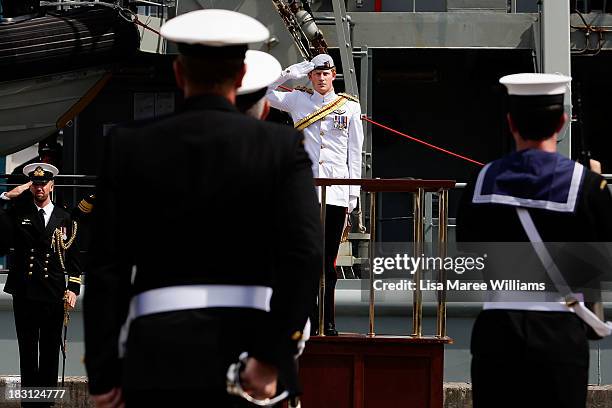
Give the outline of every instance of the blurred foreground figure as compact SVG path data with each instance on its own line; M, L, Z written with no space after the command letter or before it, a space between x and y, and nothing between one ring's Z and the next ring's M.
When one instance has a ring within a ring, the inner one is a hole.
M572 293L562 280L571 281L568 275L554 278L553 263L559 261L558 257L549 262L544 261L541 242L612 242L612 199L605 181L601 176L557 153L557 137L568 119L563 106L564 94L571 79L565 76L548 74L516 74L501 78L500 82L507 87L509 112L507 118L516 146L516 151L485 166L464 192L457 217L457 242L530 242L537 254L536 263L529 266L527 259L508 259L519 266L515 274L532 274L546 282L546 293L522 292L526 297L521 301L513 291L494 292L475 322L471 342L474 408L503 407L586 407L589 354L587 333L593 329L601 336L606 335L607 325L588 314L578 294ZM501 396L498 391L501 383L513 390ZM587 275L588 271L584 269L569 272Z
M245 73L244 61L248 43L267 40L269 31L253 18L228 10L201 10L177 16L160 29L164 38L177 42L180 54L173 65L177 83L186 97L183 111L166 118L115 128L109 136L105 164L99 176L96 198L94 252L85 295L85 342L90 391L97 407L190 406L213 407L243 406L247 402L226 392L226 373L244 351L249 354L239 378L244 391L258 399L272 398L281 388L299 392L295 359L305 323L315 298L320 264L322 235L314 185L301 134L289 128L261 121L240 113L233 104ZM163 207L147 201L162 186L170 187L173 195ZM245 224L246 208L251 215Z

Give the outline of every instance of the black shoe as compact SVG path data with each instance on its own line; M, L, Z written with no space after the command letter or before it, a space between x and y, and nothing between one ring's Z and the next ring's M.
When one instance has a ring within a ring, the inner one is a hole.
M335 324L329 323L327 323L324 328L324 332L325 336L338 336L338 332L335 327Z

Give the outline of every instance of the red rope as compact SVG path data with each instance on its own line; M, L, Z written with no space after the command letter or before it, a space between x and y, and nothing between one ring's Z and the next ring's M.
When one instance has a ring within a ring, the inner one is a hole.
M481 166L485 165L482 163L467 157L439 147L416 138L400 132L391 128L381 124L369 118L365 115L361 115L361 119L371 123L382 128L391 132L427 146L433 149L441 151L445 153L462 159L473 163ZM279 85L280 86L277 87L290 92L294 89Z
M386 126L379 123L369 118L365 115L362 115L361 119L371 123L382 128L391 132L409 139L422 144L436 150L438 150L450 155L454 156L481 166L484 166L484 164L472 159L434 145L405 134Z

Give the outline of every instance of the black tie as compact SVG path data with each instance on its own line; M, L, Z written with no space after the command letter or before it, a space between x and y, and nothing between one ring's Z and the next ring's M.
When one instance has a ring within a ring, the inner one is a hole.
M39 219L44 229L45 227L45 221L44 217L45 213L44 209L40 209L38 213L39 215Z

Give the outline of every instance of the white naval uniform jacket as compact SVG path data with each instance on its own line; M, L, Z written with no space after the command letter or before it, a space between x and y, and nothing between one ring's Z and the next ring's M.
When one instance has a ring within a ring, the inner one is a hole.
M303 130L305 141L305 148L312 162L312 170L314 178L361 178L362 160L362 150L364 135L360 117L361 113L360 105L356 102L349 100L339 108L329 114L324 118L312 124ZM337 94L332 91L324 96L315 91L312 95L307 92L296 90L289 92L274 91L280 80L268 88L267 97L272 107L288 112L295 123L313 112L337 99ZM360 186L332 186L327 189L326 204L344 207L349 207L349 195L355 202L360 192ZM321 199L319 187L319 200Z

